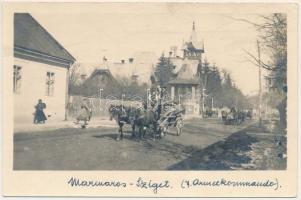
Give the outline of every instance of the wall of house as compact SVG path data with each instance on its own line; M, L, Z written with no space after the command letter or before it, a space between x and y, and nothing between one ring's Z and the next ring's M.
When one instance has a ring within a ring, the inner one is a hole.
M47 107L44 111L48 118L47 122L64 120L65 116L66 81L67 75L67 69L62 67L58 67L51 65L41 63L17 58L14 59L14 64L22 67L21 72L22 77L21 80L20 92L18 94L14 93L14 119L15 123L33 123L33 119L35 110L35 106L40 98L46 103ZM54 89L53 96L46 96L46 82L47 72L51 72L55 73Z

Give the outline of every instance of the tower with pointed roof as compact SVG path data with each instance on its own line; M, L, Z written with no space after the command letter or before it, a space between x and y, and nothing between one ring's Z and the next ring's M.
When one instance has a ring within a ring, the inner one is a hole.
M193 22L193 25L191 34L189 38L185 43L184 41L182 48L183 52L183 56L184 60L185 58L193 60L200 60L202 59L202 55L204 52L204 44L202 40L199 40L198 36L197 38L197 33L195 29L195 22Z
M195 24L193 21L192 30L190 36L186 41L184 41L181 49L183 52L183 57L177 56L174 53L174 57L170 57L170 60L175 66L176 77L169 81L170 93L171 99L177 102L181 107L185 109L185 114L195 116L200 115L200 105L201 100L200 98L201 94L200 77L198 76L198 72L202 65L202 55L204 52L204 45L203 41L199 39L196 30Z

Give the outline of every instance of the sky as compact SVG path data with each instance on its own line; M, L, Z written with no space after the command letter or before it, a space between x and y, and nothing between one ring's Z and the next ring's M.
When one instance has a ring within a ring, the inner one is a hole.
M256 55L257 52L256 42L258 35L254 27L246 22L231 19L234 18L243 18L255 22L259 22L258 13L234 12L216 12L213 10L205 10L200 6L192 4L185 5L173 4L168 5L164 4L148 6L138 4L127 6L120 4L98 4L94 6L84 6L57 8L55 10L50 8L46 11L36 10L30 14L49 32L81 63L89 70L100 64L104 56L113 62L128 58L141 51L154 52L158 57L164 52L166 56L171 46L178 46L178 54L181 54L180 49L183 40L187 40L192 30L192 23L195 22L195 28L200 39L204 41L205 51L203 57L207 59L210 63L214 63L220 70L225 69L231 73L237 87L241 89L244 94L251 94L258 91L258 68L251 63L247 61L247 54L242 50L246 50Z

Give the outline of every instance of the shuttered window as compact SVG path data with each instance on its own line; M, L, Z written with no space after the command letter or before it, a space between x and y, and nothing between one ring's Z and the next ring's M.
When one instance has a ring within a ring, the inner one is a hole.
M46 81L46 95L49 96L53 96L54 94L55 78L55 73L51 72L47 72Z
M20 66L14 65L13 80L13 90L15 94L19 94L21 92L21 88L22 72L22 67Z

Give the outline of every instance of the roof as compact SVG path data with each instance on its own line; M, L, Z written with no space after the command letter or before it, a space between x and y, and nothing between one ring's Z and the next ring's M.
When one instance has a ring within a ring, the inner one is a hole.
M200 50L203 51L204 49L204 45L203 41L199 41L197 35L197 33L195 29L195 25L193 22L193 27L189 40L183 44L182 49L196 50Z
M187 42L183 45L183 49L194 50L199 51L203 51L204 49L204 47L203 42L199 41L190 42L192 41L188 42Z
M191 69L187 64L183 64L179 71L178 70L177 76L176 78L170 81L169 80L169 84L185 84L198 85L199 83L199 82L198 78L194 76Z
M93 76L105 74L109 76L109 77L113 77L109 69L100 69L96 68L92 73L90 76L91 77L95 77Z
M193 78L193 73L190 67L190 65L185 64L184 63L178 72L177 75L178 80L179 79L185 79L189 80L189 79Z
M89 78L90 79L92 80L93 79L97 76L106 76L112 85L113 84L118 84L118 82L111 73L109 69L95 69L92 73Z
M200 82L196 79L174 79L170 81L169 80L169 84L173 85L178 84L193 85L198 85L199 83Z
M14 13L14 45L15 49L22 49L28 51L32 51L36 53L44 54L49 56L70 61L72 64L76 59L57 41L52 37L50 33L46 30L28 13Z

